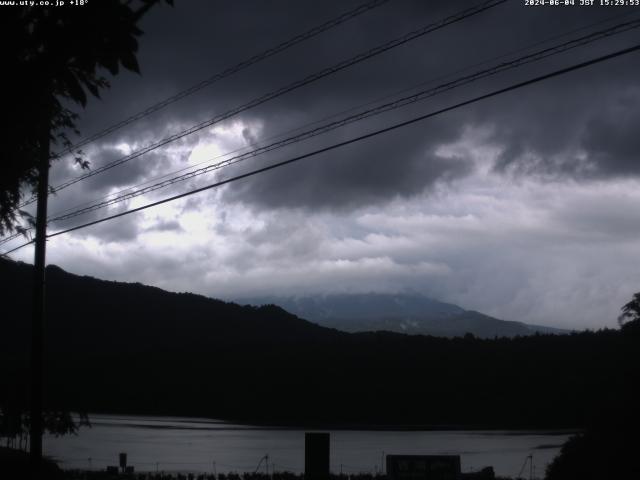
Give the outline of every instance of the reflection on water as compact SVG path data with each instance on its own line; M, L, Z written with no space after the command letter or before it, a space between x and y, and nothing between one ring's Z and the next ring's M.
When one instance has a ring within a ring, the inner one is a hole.
M304 430L267 428L233 424L217 420L169 417L153 417L110 415L91 415L92 428L83 428L77 436L47 437L44 443L45 453L61 461L65 468L102 469L108 465L117 465L119 452L128 453L128 463L138 471L164 471L237 472L254 471L263 456L269 455L269 470L302 472L304 468ZM331 468L334 473L378 472L382 467L384 454L460 454L463 471L477 470L488 465L493 466L497 475L514 476L519 472L527 456L532 455L536 473L542 477L546 466L558 452L561 445L569 436L568 432L506 431L380 431L339 430L331 432ZM264 471L264 461L260 468Z

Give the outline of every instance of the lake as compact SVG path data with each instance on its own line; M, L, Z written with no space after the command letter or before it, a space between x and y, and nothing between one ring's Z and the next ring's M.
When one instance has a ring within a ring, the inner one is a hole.
M108 465L117 465L119 452L128 453L128 463L138 471L254 472L260 462L260 471L264 472L267 465L260 460L268 454L268 470L299 472L304 470L304 430L268 428L236 424L209 419L90 414L92 428L82 428L77 436L45 437L44 444L45 454L56 458L64 468L103 469ZM532 455L536 476L543 476L545 467L554 457L571 433L563 431L412 431L328 430L331 435L331 469L335 473L379 472L385 454L460 454L464 472L480 469L485 466L493 466L497 475L514 476L520 472L527 457ZM528 476L529 468L528 463L525 470Z

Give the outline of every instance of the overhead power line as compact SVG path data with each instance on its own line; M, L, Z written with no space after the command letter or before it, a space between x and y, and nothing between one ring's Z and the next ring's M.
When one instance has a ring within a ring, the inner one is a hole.
M34 240L31 240L27 242L17 246L12 249L2 253L1 255L0 253L0 257L3 257L8 255L20 249L33 243L34 243Z
M10 241L23 235L24 234L23 230L15 233L4 238L0 239L0 245L2 245L9 242ZM31 230L31 228L27 228L26 230L25 228L25 232Z
M339 16L309 30L247 59L194 85L123 120L76 143L53 155L52 158L56 158L74 151L154 113L207 87L248 67L273 56L342 24L358 16L385 4L391 0L372 0L344 13ZM17 207L22 208L36 201L37 196L33 196ZM65 188L59 185L58 189Z
M626 12L567 31L502 54L492 57L420 83L366 102L332 114L278 134L272 135L261 141L262 144L297 132L301 132L311 127L356 111L362 108L367 107L415 90L420 87L433 84L480 66L486 65L497 60L506 59L510 56L521 53L570 35L623 17L627 17L637 12ZM193 169L202 165L209 164L215 160L225 158L243 151L247 154L252 153L248 151L251 146L245 145L203 161L154 177L132 186L126 187L98 198L68 207L52 215L50 220L71 212L95 205L99 200L107 201L129 193L136 194L143 186L157 183L162 180ZM566 43L576 42L582 39L586 39L603 33L611 35L623 32L622 28L632 22L628 22L584 36L579 39L572 40ZM220 166L233 159L229 159L218 162ZM1 245L4 240L0 240ZM193 173L189 172L184 175Z
M290 92L307 85L392 49L400 46L442 28L490 9L508 1L506 0L489 0L451 15L439 21L435 22L340 62L278 89L263 95L240 106L142 148L124 157L111 162L101 167L69 180L53 188L54 191L59 191L81 181L109 170L161 147L213 125ZM20 209L35 201L35 197L20 205Z
M91 143L151 114L156 112L205 88L254 64L271 57L337 26L378 7L388 2L390 0L372 0L342 14L320 25L314 27L279 44L238 63L176 94L141 111L82 140L60 152L56 155L66 154Z
M405 127L462 107L473 104L512 91L578 70L640 50L640 43L636 45L605 55L526 80L455 104L372 132L276 163L199 188L139 207L47 235L47 239L118 218L185 197L208 190L278 168L367 139ZM5 255L31 243L27 242L4 254Z
M355 122L412 104L476 81L534 62L610 37L640 27L640 18L570 40L558 45L546 48L512 60L503 62L496 65L442 84L363 111L281 140L232 157L217 163L200 168L156 183L143 188L125 193L110 199L52 217L49 222L66 220L110 206L219 169L254 157L328 132Z
M47 222L63 221L119 203L195 177L245 160L270 151L305 140L357 121L361 120L429 98L436 95L498 73L549 57L618 34L640 27L640 19L636 19L569 40L563 43L530 53L512 60L509 60L451 81L375 107L284 139L229 158L220 162L173 177L136 190L128 189L106 200L96 203L89 203L87 207L69 209L49 218ZM1 245L20 236L20 232L0 241ZM166 174L159 178L166 178L173 174ZM540 45L548 42L542 41L533 45ZM496 58L505 58L505 54ZM140 185L152 183L148 181ZM518 51L529 49L526 47ZM553 39L560 37L554 35Z

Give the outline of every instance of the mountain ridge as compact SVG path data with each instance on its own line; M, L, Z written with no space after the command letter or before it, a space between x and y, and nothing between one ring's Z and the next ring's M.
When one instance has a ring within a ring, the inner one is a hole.
M377 293L359 294L328 294L314 295L249 297L235 300L239 303L254 305L276 305L293 314L319 325L351 333L371 331L387 331L415 335L427 335L449 337L458 337L470 334L480 338L510 337L552 333L556 334L569 333L565 330L513 321L498 319L474 310L467 310L457 305L439 301L417 293L383 294Z

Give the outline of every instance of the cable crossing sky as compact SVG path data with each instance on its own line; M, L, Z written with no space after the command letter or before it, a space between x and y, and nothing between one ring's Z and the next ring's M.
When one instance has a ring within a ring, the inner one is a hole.
M423 100L444 92L501 72L533 62L600 40L637 28L640 24L640 20L635 19L570 40L490 67L437 86L375 107L281 140L232 157L220 162L171 178L155 183L144 188L138 188L155 180L150 180L107 196L113 198L100 202L85 202L86 207L72 207L49 218L48 222L67 220L105 207L119 203L227 166L235 164L258 155L308 139L358 121ZM23 230L0 240L0 246L22 235ZM571 33L621 17L618 15L609 19L575 30ZM179 172L194 167L189 167L164 175L158 178L166 178ZM548 43L548 39L537 42L532 46ZM555 39L569 34L562 34L550 38ZM235 152L230 152L215 158L223 157ZM528 46L517 51L528 50ZM311 123L317 125L322 120ZM201 163L211 163L211 159ZM496 57L503 58L509 54ZM470 66L461 70L468 70ZM29 227L26 231L33 230Z
M495 7L506 2L508 0L489 0L478 5L462 10L439 21L432 23L385 43L333 65L278 89L265 94L231 110L146 146L126 156L111 162L103 166L67 181L53 188L54 191L59 191L79 182L114 168L159 148L218 123L257 106L345 69L426 35ZM19 209L34 202L37 196L22 204Z
M116 204L154 191L240 162L267 152L300 142L356 122L427 99L442 93L497 74L515 68L540 60L640 27L640 19L636 19L565 42L555 46L546 48L510 61L505 61L494 66L454 80L375 107L284 139L232 157L220 162L132 191L98 203L50 218L49 222L66 220Z
M84 139L56 154L57 156L69 153L94 141L110 134L132 123L148 116L211 85L248 67L273 56L342 24L367 12L381 6L391 0L372 0L356 7L328 21L249 58L200 82L141 111Z
M251 57L204 80L137 113L90 136L52 155L52 159L71 153L76 150L125 127L193 94L219 81L273 56L357 17L386 3L391 0L371 0L328 21L262 52ZM37 196L33 196L17 208L22 208L36 201Z
M457 74L469 71L474 68L487 65L495 61L507 59L511 56L525 52L576 33L632 15L627 12L603 20L585 25L575 29L540 40L526 46L492 57L420 83L349 108L310 122L295 128L268 137L259 142L264 145L269 141L284 137L330 120L335 119L358 110L393 98L398 96L452 77ZM142 187L195 168L249 149L249 144L202 161L152 178L139 183L91 200L80 203L51 215L51 219L95 204L100 200L104 201L130 193L135 193ZM604 30L600 30L551 48L559 48L567 44L566 50L573 47L569 44L584 41L580 46L589 43L589 39L600 40L599 36L611 36L625 31L634 27L632 22L626 22ZM507 64L515 60L505 60ZM531 53L525 56L532 56L536 53ZM232 159L219 162L221 164ZM254 153L248 151L244 154ZM0 244L4 243L0 239ZM419 92L411 95L417 95Z
M535 77L525 81L516 83L426 114L341 142L301 155L282 161L196 189L139 207L47 235L47 238L51 238L121 217L221 186L271 170L295 163L308 158L390 132L425 120L468 105L475 103L553 78L579 70L616 58L636 52L640 49L640 44L636 44L630 47L623 49ZM34 242L29 241L3 254L6 255Z

